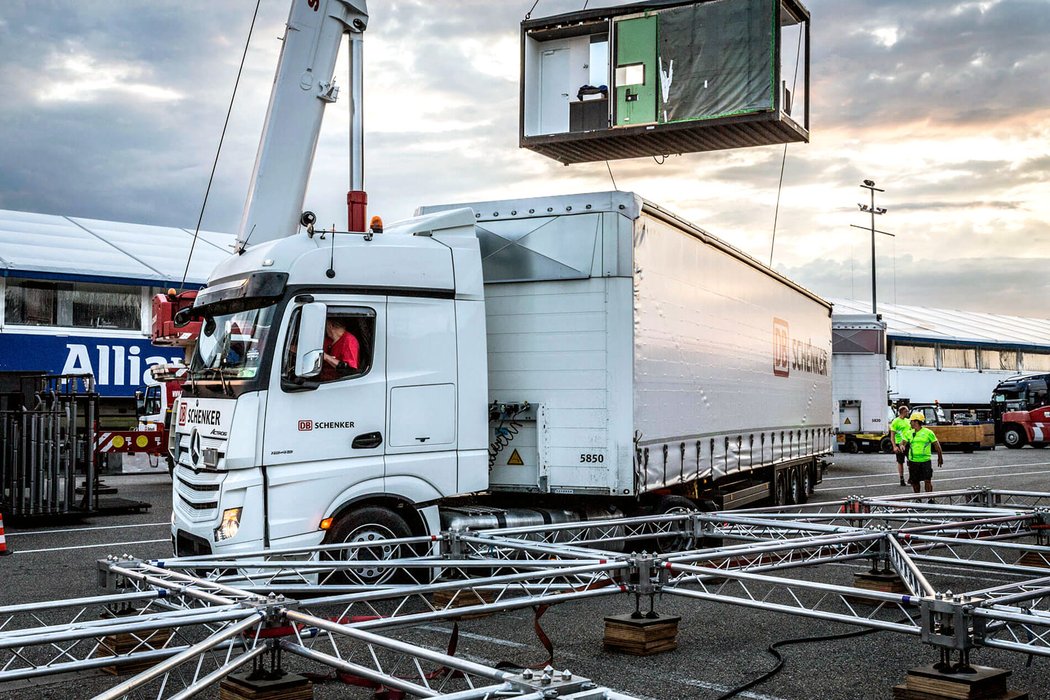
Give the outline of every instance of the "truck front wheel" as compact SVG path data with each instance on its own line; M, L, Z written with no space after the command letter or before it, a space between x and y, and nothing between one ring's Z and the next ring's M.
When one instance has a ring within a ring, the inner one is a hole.
M1010 427L1005 430L1003 434L1003 441L1007 448L1012 449L1017 449L1023 447L1026 442L1026 436L1020 428L1016 427Z
M368 562L363 565L344 567L341 576L330 577L358 584L376 585L387 581L397 573L398 568L382 566L379 562L411 556L412 552L407 545L391 544L387 541L411 536L410 528L402 517L390 509L379 506L365 506L350 511L342 516L329 531L325 539L325 544L354 544L359 546L333 551L329 555L331 560L351 562Z

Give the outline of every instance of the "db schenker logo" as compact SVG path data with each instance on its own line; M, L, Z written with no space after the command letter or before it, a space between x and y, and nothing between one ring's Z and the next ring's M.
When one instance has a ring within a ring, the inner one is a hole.
M314 427L314 422L311 420L298 420L298 431L312 431Z
M188 405L184 402L180 403L179 410L178 425L182 426L186 425Z
M782 377L788 377L790 373L790 335L788 322L778 318L774 318L773 323L774 363L773 367L774 375Z

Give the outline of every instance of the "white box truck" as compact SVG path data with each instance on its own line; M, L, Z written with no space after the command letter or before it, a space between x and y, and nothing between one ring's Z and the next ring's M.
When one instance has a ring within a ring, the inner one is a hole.
M680 218L628 192L600 193L422 208L416 217L373 234L301 233L251 246L216 270L191 312L204 323L170 436L174 470L173 542L181 555L435 533L443 527L550 523L696 507L731 508L766 499L802 502L820 479L821 457L832 449L830 304ZM334 357L350 333L357 354L350 362Z
M832 318L833 345L832 364L834 405L837 409L836 433L839 449L849 453L878 451L891 452L892 446L888 433L894 412L889 406L887 388L888 363L886 357L886 325L879 315L871 314L835 314Z

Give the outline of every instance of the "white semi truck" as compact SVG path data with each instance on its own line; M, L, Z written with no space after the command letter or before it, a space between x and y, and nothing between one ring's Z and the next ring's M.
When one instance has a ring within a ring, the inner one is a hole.
M221 266L197 297L195 311L205 322L173 429L175 545L180 554L316 544L340 539L435 533L443 527L551 522L688 507L734 507L770 498L779 503L802 502L820 478L819 459L832 448L829 304L706 233L630 193L601 193L475 204L468 208L424 208L422 215L375 234L300 234L255 246ZM358 368L341 374L324 374L325 322L336 318L359 343Z
M540 524L693 508L732 508L769 498L778 503L804 500L820 477L820 458L831 450L830 304L681 219L629 193L613 192L423 208L416 217L381 231L364 231L360 107L361 34L368 22L364 0L294 0L235 253L217 268L182 320L199 319L201 331L169 435L173 472L173 542L178 555L216 553L438 533L444 527L480 527L503 523ZM337 95L331 78L339 41L350 35L352 90L351 234L315 231L302 203L323 110ZM382 544L372 556L391 556L396 550ZM357 350L351 361L331 343Z

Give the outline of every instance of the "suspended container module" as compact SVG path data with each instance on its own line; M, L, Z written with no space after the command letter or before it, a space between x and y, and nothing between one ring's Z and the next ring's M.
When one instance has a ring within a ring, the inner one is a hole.
M608 8L599 8L523 21L521 30L520 145L566 164L809 141L809 12L795 0L656 0Z

